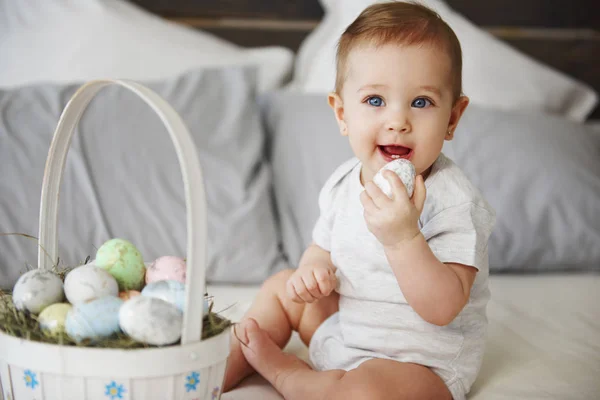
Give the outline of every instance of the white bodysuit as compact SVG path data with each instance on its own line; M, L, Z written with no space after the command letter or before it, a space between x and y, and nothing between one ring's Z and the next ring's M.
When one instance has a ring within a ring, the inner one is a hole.
M310 342L309 351L311 363L316 370L342 369L349 370L371 358L382 358L415 363L429 367L442 378L456 400L464 400L481 367L487 324L486 307L490 294L488 286L488 239L495 222L495 212L457 166L441 153L425 182L427 190L426 200L419 221L420 228L432 251L440 261L470 265L478 269L468 303L457 317L447 326L437 326L422 319L407 302L385 255L382 245L367 228L359 195L364 189L360 182L361 163L354 158L341 165L326 182L319 196L320 216L313 231L313 240L317 245L330 252L332 261L337 268L338 290L340 295L339 312L333 315L318 328Z

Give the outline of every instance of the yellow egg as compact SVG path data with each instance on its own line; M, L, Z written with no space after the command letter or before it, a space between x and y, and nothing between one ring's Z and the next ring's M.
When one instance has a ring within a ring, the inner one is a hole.
M65 332L65 324L67 313L72 309L72 305L68 303L55 303L43 309L38 318L41 329L53 335Z

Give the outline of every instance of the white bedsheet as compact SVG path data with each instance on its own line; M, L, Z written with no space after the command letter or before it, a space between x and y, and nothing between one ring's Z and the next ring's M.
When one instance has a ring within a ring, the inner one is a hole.
M489 326L488 343L481 372L468 398L472 400L505 400L528 399L585 400L600 399L600 275L579 274L580 275L507 275L491 276L492 299L488 308ZM243 315L257 291L258 287L209 286L209 292L215 296L215 311L230 306L223 314L236 321ZM225 400L268 400L281 398L262 378L255 376L243 382L241 386L221 397ZM285 350L306 359L308 351L295 334Z

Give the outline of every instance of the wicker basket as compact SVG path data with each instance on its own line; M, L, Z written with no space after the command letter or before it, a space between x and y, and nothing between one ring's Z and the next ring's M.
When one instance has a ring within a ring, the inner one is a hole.
M175 146L183 177L187 215L187 272L186 297L181 344L167 347L129 350L52 345L22 339L0 333L0 379L3 397L7 400L131 399L142 400L162 399L219 399L229 350L229 329L214 337L201 341L205 279L206 207L202 173L195 147L187 129L178 114L159 96L147 88L134 82L115 80L97 80L83 85L72 97L62 114L52 140L44 173L41 196L39 240L50 256L50 260L40 249L38 253L38 268L50 268L57 255L57 223L59 190L67 153L75 127L88 104L101 89L109 85L119 85L135 93L153 109L163 122Z

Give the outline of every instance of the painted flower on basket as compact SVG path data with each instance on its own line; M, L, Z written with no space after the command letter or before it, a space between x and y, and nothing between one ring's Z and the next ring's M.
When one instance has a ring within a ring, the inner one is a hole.
M39 383L36 378L36 373L35 373L30 370L25 370L24 373L24 378L26 386L31 388L34 389Z
M219 396L220 390L220 386L219 388L218 386L214 388L212 392L212 396L211 398L212 400L216 400Z
M123 385L119 385L114 381L111 382L111 383L105 386L106 391L105 395L112 400L117 399L122 399L124 394L126 390L124 389Z
M186 378L185 389L186 387L186 392L195 391L197 390L197 385L199 384L200 380L200 376L198 372L191 372Z

